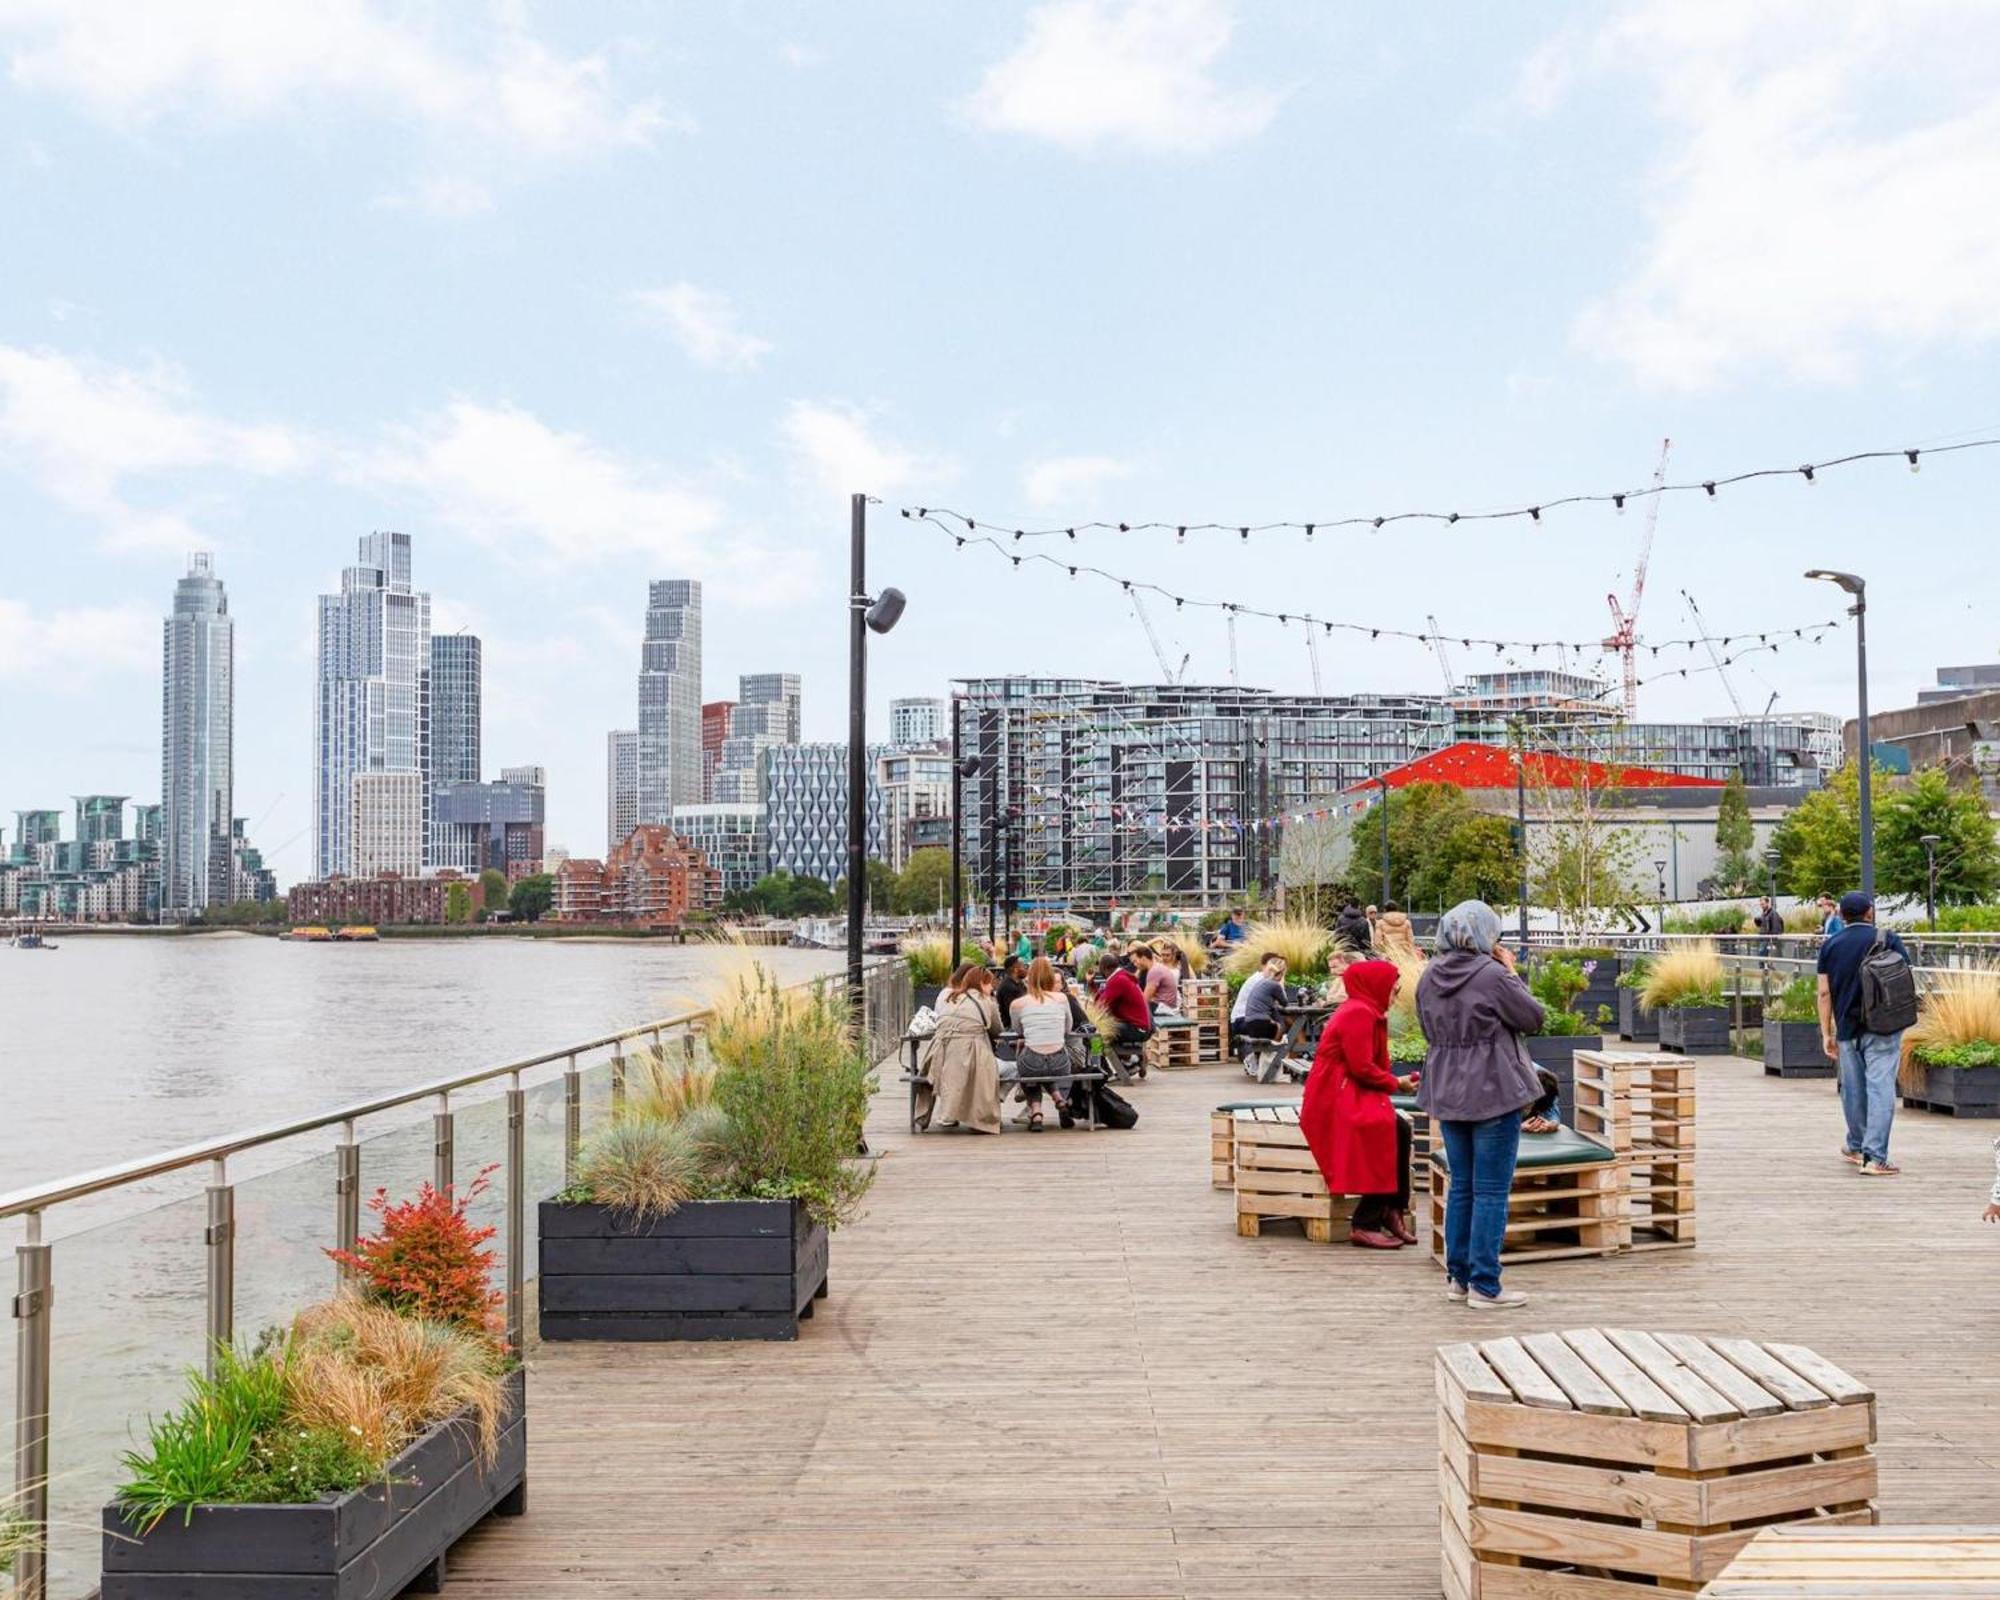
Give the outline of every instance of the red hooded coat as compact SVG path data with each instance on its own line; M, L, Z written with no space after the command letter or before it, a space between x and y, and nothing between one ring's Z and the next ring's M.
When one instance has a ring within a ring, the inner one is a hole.
M1301 1102L1300 1125L1328 1187L1336 1195L1388 1194L1398 1189L1396 1114L1388 1096L1399 1087L1389 1059L1387 1013L1399 972L1394 964L1381 961L1360 961L1347 966L1342 975L1348 997L1323 1028Z

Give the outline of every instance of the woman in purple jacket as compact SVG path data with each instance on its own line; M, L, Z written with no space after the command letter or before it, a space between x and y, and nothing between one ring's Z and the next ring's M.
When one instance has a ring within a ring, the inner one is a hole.
M1525 1305L1526 1295L1502 1289L1500 1259L1520 1135L1521 1111L1540 1097L1540 1086L1519 1038L1540 1028L1545 1012L1515 972L1514 955L1500 942L1501 922L1494 910L1478 900L1454 906L1439 922L1435 954L1418 983L1416 1005L1427 1049L1418 1102L1440 1129L1451 1176L1445 1221L1447 1298L1482 1310Z

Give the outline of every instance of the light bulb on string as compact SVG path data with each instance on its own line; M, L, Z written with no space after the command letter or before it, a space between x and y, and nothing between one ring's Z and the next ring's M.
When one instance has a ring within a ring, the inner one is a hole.
M1911 473L1916 474L1920 471L1919 458L1920 452L1916 449L1907 449L1904 453L1906 457Z

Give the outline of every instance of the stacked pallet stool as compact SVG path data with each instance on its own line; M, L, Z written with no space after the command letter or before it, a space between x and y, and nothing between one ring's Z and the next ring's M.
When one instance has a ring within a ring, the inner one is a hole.
M1694 1595L1764 1528L1781 1523L1815 1531L1833 1524L1873 1523L1876 1482L1874 1395L1870 1390L1804 1347L1680 1334L1584 1329L1440 1347L1437 1357L1443 1590L1449 1600L1662 1600L1663 1595Z
M1157 1028L1144 1047L1146 1064L1149 1070L1162 1071L1192 1070L1197 1064L1197 1028L1189 1026L1163 1027Z
M1185 1014L1195 1022L1196 1060L1203 1064L1216 1064L1228 1060L1228 1021L1229 995L1226 980L1219 978L1191 978L1181 985Z
M1696 1061L1681 1056L1577 1051L1573 1113L1577 1130L1608 1145L1616 1152L1626 1197L1620 1248L1625 1251L1688 1248L1696 1243Z
M1501 1258L1502 1263L1618 1254L1625 1233L1623 1171L1614 1151L1606 1144L1563 1126L1551 1135L1523 1137L1515 1171ZM1430 1162L1430 1242L1433 1258L1444 1265L1444 1221L1451 1180L1446 1152L1441 1143L1432 1148Z
M1432 1126L1430 1117L1418 1106L1416 1094L1398 1094L1391 1095L1392 1106L1410 1123L1412 1131L1411 1158L1411 1185L1413 1190L1427 1189L1429 1184Z
M1296 1102L1276 1107L1247 1107L1233 1112L1233 1166L1238 1234L1256 1238L1267 1221L1297 1219L1309 1240L1327 1244L1345 1236L1355 1203L1355 1198L1330 1194L1299 1126Z
M2000 1595L2000 1526L1909 1525L1868 1527L1784 1527L1760 1532L1701 1593L1703 1600L1878 1600L1891 1595L1916 1600L1993 1600Z
M1216 1107L1211 1114L1211 1152L1212 1188L1233 1190L1235 1181L1235 1143L1238 1111L1249 1113L1252 1118L1267 1116L1273 1121L1288 1115L1295 1123L1299 1103L1297 1099L1282 1100L1247 1100L1226 1102Z

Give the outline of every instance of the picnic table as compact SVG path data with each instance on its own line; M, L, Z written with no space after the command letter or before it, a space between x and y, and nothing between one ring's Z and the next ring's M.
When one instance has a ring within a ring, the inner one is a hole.
M1049 1089L1069 1089L1078 1084L1092 1085L1106 1081L1111 1074L1099 1065L1086 1070L1022 1080L1018 1076L1017 1063L1010 1057L1022 1038L1019 1031L1009 1029L1000 1034L998 1046L1008 1049L1009 1055L999 1061L1003 1106L1008 1088L1024 1081ZM912 1134L922 1131L918 1125L918 1088L929 1081L920 1073L921 1051L932 1035L905 1032L901 1041L905 1055L905 1069L901 1078L909 1093L909 1129ZM1086 1123L1093 1132L1097 1127L1094 1098L1085 1095ZM1072 1030L1067 1037L1072 1040L1095 1038L1094 1030ZM1003 1131L1008 1122L1002 1117Z
M1279 1051L1278 1069L1297 1081L1302 1081L1308 1075L1320 1032L1326 1020L1339 1004L1332 1001L1287 1002L1276 1008L1286 1030L1277 1043Z

